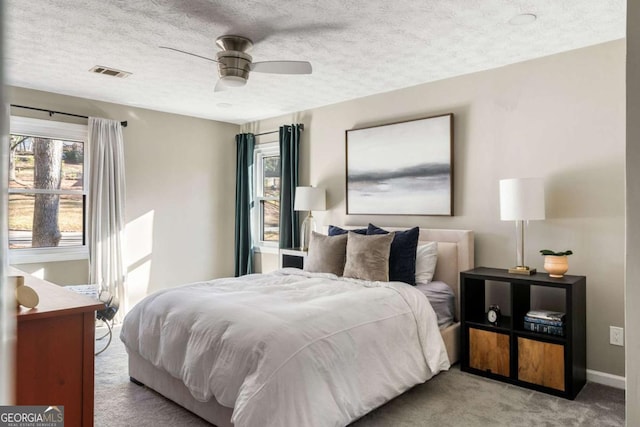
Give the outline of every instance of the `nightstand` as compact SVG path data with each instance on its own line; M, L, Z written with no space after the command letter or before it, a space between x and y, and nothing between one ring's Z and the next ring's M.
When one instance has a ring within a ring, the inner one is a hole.
M528 276L509 273L502 269L480 267L460 273L461 293L461 370L483 376L570 399L574 399L586 382L586 277L566 275L561 278L552 278L547 274L539 273ZM537 287L558 289L566 317L563 337L525 330L524 317L530 309L544 309L544 307L532 307L531 291ZM511 312L509 316L504 316L496 323L490 323L486 318L487 305L491 302L485 301L485 280L503 287L510 296Z
M279 268L293 267L297 268L302 269L304 265L304 260L306 257L308 252L300 249L301 248L283 248L279 250Z

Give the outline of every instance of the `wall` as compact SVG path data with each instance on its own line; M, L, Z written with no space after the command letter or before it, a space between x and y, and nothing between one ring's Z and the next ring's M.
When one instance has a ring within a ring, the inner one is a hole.
M15 265L16 268L40 278L56 284L65 285L72 285L85 284L89 283L89 262L87 258L82 260L76 260L56 262L37 263L29 264L21 264Z
M128 287L130 302L134 303L148 293L161 289L193 281L233 275L234 204L235 190L235 135L240 128L236 125L43 92L10 87L8 99L11 103L73 113L128 121L128 127L123 129L125 145L126 201ZM60 284L87 283L87 260L68 263L29 264L23 267L31 271L38 271L46 278ZM42 118L48 115L14 108L12 113ZM53 119L70 121L77 120L56 115Z
M627 78L626 82L627 98L626 183L627 218L626 223L626 291L625 295L626 307L626 334L625 338L626 352L626 420L627 426L636 426L640 424L640 366L637 362L640 358L640 333L634 328L640 325L640 285L640 266L638 262L640 256L640 171L638 167L640 160L640 82L640 29L637 24L640 20L640 3L628 1L627 6Z
M543 248L559 250L572 249L575 253L570 259L570 273L587 275L587 364L589 369L624 376L624 348L609 345L609 325L624 326L624 232L625 44L623 40L608 43L486 71L373 96L245 125L244 129L260 132L273 129L282 123L303 122L306 126L302 142L302 182L327 188L328 211L314 213L319 224L364 224L371 222L381 225L473 229L476 234L476 265L507 268L515 265L515 229L513 223L499 221L498 181L503 178L535 176L545 177L547 220L531 222L527 236L526 263L541 270L544 261L537 251ZM454 112L455 217L360 216L345 214L345 130L441 114Z
M14 405L14 386L13 379L16 335L14 290L7 279L8 257L8 236L7 227L2 226L0 230L0 362L0 405ZM6 120L6 86L0 85L0 102L3 107L0 110L0 161L0 177L8 177L9 151L8 124ZM4 28L5 24L3 19L4 1L0 6L0 57L4 58ZM0 220L1 224L7 224L7 211L8 197L0 197ZM0 183L0 190L4 196L8 190L7 181L2 179ZM4 81L4 68L0 63L0 83Z

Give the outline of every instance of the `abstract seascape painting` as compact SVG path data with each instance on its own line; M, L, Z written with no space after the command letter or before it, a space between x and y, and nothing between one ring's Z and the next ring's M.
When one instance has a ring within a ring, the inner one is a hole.
M433 117L346 131L346 168L347 214L414 215L453 215L453 209L453 113Z

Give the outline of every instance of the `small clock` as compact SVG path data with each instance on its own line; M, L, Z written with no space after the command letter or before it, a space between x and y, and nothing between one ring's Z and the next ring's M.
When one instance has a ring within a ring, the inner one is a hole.
M500 321L501 315L500 309L498 305L490 305L486 315L487 317L488 322L494 325L498 325L499 321Z

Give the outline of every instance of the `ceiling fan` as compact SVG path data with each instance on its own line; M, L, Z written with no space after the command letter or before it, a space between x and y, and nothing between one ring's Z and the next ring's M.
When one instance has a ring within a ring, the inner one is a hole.
M277 74L312 74L312 69L311 64L306 61L269 61L253 62L251 57L247 52L253 47L253 42L249 39L245 37L232 35L225 35L216 38L216 45L222 50L216 53L216 59L206 57L174 48L165 46L158 46L161 48L175 51L218 63L218 73L220 78L215 87L214 91L218 91L223 90L228 87L237 87L244 86L248 79L250 71Z

